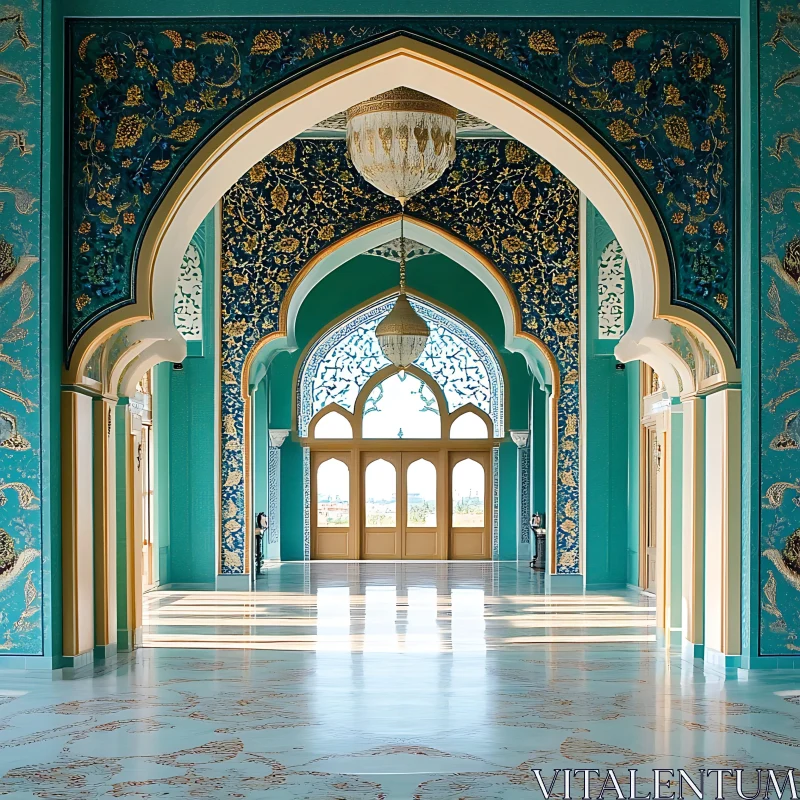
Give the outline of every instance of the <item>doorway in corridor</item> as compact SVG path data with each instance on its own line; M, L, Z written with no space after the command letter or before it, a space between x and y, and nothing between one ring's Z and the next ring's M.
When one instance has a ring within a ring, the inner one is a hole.
M391 367L379 371L361 390L352 413L335 405L326 407L312 422L310 433L312 520L311 558L322 559L491 559L491 537L492 449L491 422L487 414L470 403L449 414L442 389L423 371L414 367L402 373Z
M335 324L311 345L300 366L298 378L297 429L308 452L307 468L309 554L312 559L492 560L497 538L498 448L505 434L505 379L498 357L483 336L456 316L416 296L410 300L432 331L422 355L405 371L390 364L379 348L373 329L393 303L394 294L367 306Z

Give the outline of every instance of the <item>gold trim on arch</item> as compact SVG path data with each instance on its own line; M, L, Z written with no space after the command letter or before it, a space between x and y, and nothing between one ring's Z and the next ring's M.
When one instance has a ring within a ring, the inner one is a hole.
M399 35L353 53L347 54L294 79L241 111L206 142L180 173L156 209L142 239L137 262L135 303L113 311L93 324L78 340L69 367L64 369L64 384L78 384L90 354L104 336L134 322L152 318L154 267L165 236L176 214L202 176L256 127L290 106L308 100L319 88L401 56L419 60L490 91L539 120L572 147L583 153L607 179L629 210L645 244L654 274L655 303L654 316L682 323L704 335L711 345L726 381L737 381L740 374L727 343L716 327L692 310L672 305L670 301L670 270L666 247L656 218L639 188L608 147L579 122L531 90L523 87L487 67L435 46Z

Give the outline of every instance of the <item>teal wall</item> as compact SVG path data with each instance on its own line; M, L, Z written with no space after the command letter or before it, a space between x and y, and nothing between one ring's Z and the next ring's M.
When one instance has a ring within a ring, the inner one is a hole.
M43 527L59 512L50 495L46 475L52 467L49 430L52 385L50 367L60 359L53 354L47 328L51 318L48 295L42 295L42 259L47 240L43 240L40 199L47 176L43 175L43 77L42 73L43 15L38 2L24 0L14 10L21 14L17 24L7 21L0 28L0 100L3 110L3 145L0 160L0 186L3 192L0 204L0 336L3 357L0 361L0 490L0 538L9 559L0 566L3 586L0 598L0 646L6 654L37 657L28 662L34 668L50 666L49 657L60 652L52 650L53 637L44 620L56 617L58 606L49 607L51 594L44 589L51 579L57 581L58 561L50 561L50 545ZM24 661L6 661L8 666L24 667ZM41 381L42 367L50 374Z
M216 573L215 553L216 525L215 466L214 455L218 440L215 425L216 383L215 302L216 271L214 267L214 216L210 214L194 239L200 253L203 278L203 304L202 355L188 355L181 370L174 370L171 363L159 365L154 403L168 422L161 426L156 422L156 462L162 469L156 469L156 497L169 493L169 518L159 515L159 536L162 528L169 531L166 545L161 538L159 545L169 549L162 553L160 561L167 576L160 583L212 583ZM163 388L168 397L168 403L157 393ZM164 508L159 499L156 507ZM168 435L164 435L164 427L168 427ZM163 452L167 444L167 459Z
M596 209L587 203L585 240L585 309L584 314L586 347L584 371L585 387L585 435L586 461L585 564L587 585L621 586L628 582L628 539L627 534L629 502L628 467L629 405L628 388L630 364L623 370L616 369L617 361L612 352L618 340L600 339L598 335L599 308L598 303L598 285L600 257L604 248L615 238L610 228ZM632 317L633 295L631 287L627 284L625 293L626 317L628 323Z
M292 428L296 369L305 349L328 324L380 294L396 287L398 264L385 259L363 254L345 263L324 279L312 290L299 311L296 325L297 351L278 353L269 365L269 428ZM408 285L412 289L457 312L483 333L499 353L506 372L507 385L506 408L506 429L528 429L531 378L523 355L508 352L502 345L505 331L501 312L488 290L479 280L453 261L438 253L411 260L408 265ZM302 542L302 449L293 434L281 447L281 558L290 560L303 559ZM516 559L516 446L509 442L501 445L500 518L500 558ZM538 418L534 439L543 437L544 415ZM541 485L535 490L543 495L543 473L537 473L535 478Z
M641 398L640 379L641 367L639 361L625 365L628 416L627 414L627 488L628 492L627 505L627 567L626 582L634 587L639 584L640 503L640 455L641 429L640 412Z
M667 620L667 627L673 632L669 640L676 645L681 643L682 610L682 502L683 444L683 416L680 403L674 402L670 419L670 437L668 447L670 478L672 486L670 515L671 523L671 554L670 593L671 599L670 616Z
M170 442L171 382L172 364L163 363L156 366L153 371L153 402L152 413L153 423L152 438L154 470L153 480L154 484L153 502L154 506L153 545L153 582L162 585L169 584L171 571L170 554L171 509L172 497L170 475L171 471Z

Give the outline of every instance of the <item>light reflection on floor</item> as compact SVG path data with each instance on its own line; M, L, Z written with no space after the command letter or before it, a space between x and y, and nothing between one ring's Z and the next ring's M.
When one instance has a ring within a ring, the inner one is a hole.
M632 592L591 593L580 596L543 596L540 577L513 565L284 565L270 572L255 593L167 591L147 595L147 637L158 644L68 680L53 681L13 672L0 673L0 797L64 800L99 798L244 798L250 800L510 800L542 798L530 768L541 767L547 783L554 768L670 768L782 766L795 764L800 750L800 695L794 675L766 673L745 682L711 680L654 641L652 602ZM197 649L199 642L212 642L215 649ZM748 777L744 793L756 794ZM737 796L730 784L724 796Z
M159 591L145 595L143 640L146 647L200 647L377 652L481 652L489 648L548 643L655 642L655 609L650 598L628 591L571 596L543 595L543 576L515 563L367 563L284 564L261 577L255 592Z

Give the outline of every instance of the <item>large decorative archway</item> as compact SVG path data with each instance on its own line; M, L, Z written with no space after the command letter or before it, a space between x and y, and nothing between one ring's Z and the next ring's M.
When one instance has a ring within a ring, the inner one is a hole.
M76 57L88 64L82 86L75 86L74 154L82 147L95 160L112 159L116 171L104 171L106 184L74 183L94 203L90 219L79 219L87 203L72 206L75 252L71 255L70 351L64 384L82 386L86 368L96 348L121 329L136 322L134 343L142 353L161 341L183 342L172 320L172 301L179 265L191 235L219 197L258 160L318 121L367 96L393 88L401 74L405 85L430 93L486 120L539 153L574 182L606 218L628 257L635 298L634 320L616 350L620 360L647 359L658 353L669 362L680 359L669 322L689 330L717 364L719 386L739 379L735 356L737 294L731 256L735 247L733 201L721 187L735 187L734 134L725 126L735 94L735 68L728 43L733 34L726 23L709 23L700 31L676 25L668 31L653 31L599 22L521 29L518 24L471 30L460 22L457 31L423 24L424 33L389 25L320 31L251 25L247 34L200 30L195 23L156 24L139 38L131 53L109 52L118 24L108 23L108 35L87 34L73 39ZM119 71L145 68L154 80L166 61L184 105L179 110L202 116L166 120L158 145L170 158L150 159L142 172L138 145L150 123L133 109L151 101L135 88L118 103L103 102L103 109L117 109L103 128L93 107L93 88L127 86ZM216 82L207 104L183 91L198 74L197 52L224 66L219 47L238 52L237 36L245 36L264 81L233 86L242 74L241 57L234 59L237 76ZM612 90L606 103L593 104L594 86L610 86L613 79L625 93L643 98L653 89L653 131L639 131L625 119L626 105ZM688 159L708 177L706 152L716 161L714 185L699 187L686 166ZM682 70L674 85L664 78L667 61L650 71L656 51ZM693 178L675 194L657 176L667 163L672 177ZM599 64L600 74L567 77L565 62L574 70L576 56L584 65ZM127 289L114 284L114 275L135 255L135 267ZM715 108L704 120L687 121L678 107ZM92 260L94 246L114 256L106 268ZM599 60L580 48L600 48L604 57ZM714 198L714 214L701 210ZM73 175L87 171L72 161ZM125 170L135 169L134 186ZM154 44L157 35L171 43ZM523 47L527 57L513 59ZM702 226L709 234L695 239ZM154 42L150 53L143 39Z

